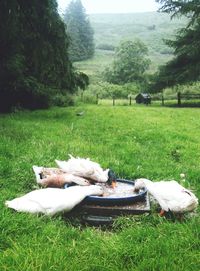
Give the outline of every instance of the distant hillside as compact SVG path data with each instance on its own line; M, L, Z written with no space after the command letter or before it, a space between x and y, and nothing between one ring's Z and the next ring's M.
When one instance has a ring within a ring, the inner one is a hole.
M121 40L128 40L132 39L139 38L145 42L148 46L150 51L158 51L161 53L165 53L170 51L164 43L163 43L162 39L171 37L175 34L176 30L183 26L185 24L185 20L181 20L175 19L171 20L169 15L161 13L155 12L149 12L147 13L118 14L95 14L89 16L91 24L94 30L95 34L95 38L96 46L99 46L101 44L106 43L114 45L118 45Z
M152 59L151 72L155 71L159 65L163 64L172 57L172 50L164 44L163 39L173 38L178 30L186 24L186 19L176 19L170 20L170 15L156 12L150 12L146 13L118 14L97 14L89 15L90 22L94 31L94 35L96 47L96 53L93 59L76 64L80 69L86 71L92 78L95 82L99 77L99 72L103 70L105 66L112 62L114 51L111 50L118 45L121 40L133 40L139 38L146 44L149 50L149 57ZM102 50L104 49L110 49L108 50Z

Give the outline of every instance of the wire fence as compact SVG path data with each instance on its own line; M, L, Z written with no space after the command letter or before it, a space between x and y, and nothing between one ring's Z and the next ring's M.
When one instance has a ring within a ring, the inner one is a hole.
M194 107L200 107L200 94L184 93L179 92L177 93L172 95L154 94L151 95L151 99L150 103L141 102L140 104L151 105L149 104L164 106L185 107L189 106ZM119 106L117 105L126 106L130 106L135 105L137 104L136 100L136 96L132 95L126 98L122 97L115 97L101 98L100 95L85 95L82 93L80 97L81 102L95 104L100 105Z

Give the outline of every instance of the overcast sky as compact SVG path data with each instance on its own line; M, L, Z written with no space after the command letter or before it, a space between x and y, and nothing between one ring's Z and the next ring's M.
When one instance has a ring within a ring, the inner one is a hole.
M158 4L154 1L156 0L83 0L81 1L85 9L87 14L98 13L128 13L141 12L156 11L158 8ZM72 0L57 0L59 12L63 12L71 1Z

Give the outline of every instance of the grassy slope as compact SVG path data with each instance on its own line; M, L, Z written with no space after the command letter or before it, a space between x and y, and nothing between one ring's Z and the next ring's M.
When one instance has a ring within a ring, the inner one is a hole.
M162 42L162 39L172 37L177 29L183 26L184 20L179 20L177 19L171 20L169 15L155 12L149 12L145 13L118 14L98 14L90 15L90 21L92 26L94 30L94 35L96 46L104 43L111 44L117 46L121 40L126 40L138 38L142 39L148 46L150 51L162 51L166 48L164 42ZM152 27L150 26L155 25L155 30L149 30L148 27Z
M182 27L185 23L185 19L176 19L170 20L170 15L153 12L149 12L147 13L117 14L98 14L90 15L89 19L94 30L94 36L96 47L97 47L101 44L108 44L116 46L123 40L129 40L140 39L148 46L149 52L149 56L152 62L150 69L153 73L159 65L166 63L173 55L168 54L169 48L164 44L163 39L172 38L175 34L176 30ZM99 72L103 70L105 66L109 65L113 59L113 52L102 50L96 50L94 58L89 60L77 63L78 68L88 73L94 82L98 81L100 77ZM147 28L153 25L155 25L155 30L150 30Z
M104 167L112 167L120 177L133 178L144 176L154 180L178 178L180 173L185 173L190 187L195 189L195 193L200 197L200 169L199 165L200 155L200 127L199 123L200 111L195 109L176 109L155 107L101 106L85 106L78 107L28 112L0 116L0 148L1 158L0 171L1 199L0 226L1 230L0 241L0 270L27 270L61 270L68 270L72 271L83 270L110 270L171 270L200 270L199 215L190 218L184 223L175 223L169 222L153 213L150 217L125 218L119 219L114 231L103 231L99 229L87 228L80 229L78 225L73 227L69 221L64 221L61 216L52 218L16 213L4 207L4 201L21 195L35 189L35 181L31 168L33 164L48 166L54 166L54 158L65 159L68 153L90 158L100 163ZM84 110L86 114L82 117L77 117L76 112L80 110Z

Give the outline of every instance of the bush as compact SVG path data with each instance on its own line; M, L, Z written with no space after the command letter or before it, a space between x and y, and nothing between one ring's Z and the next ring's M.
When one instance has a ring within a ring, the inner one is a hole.
M63 95L65 94L56 93L58 94L54 95L52 99L51 98L52 105L63 107L69 106L73 106L74 104L74 99L72 95L67 94Z
M27 77L19 80L7 86L6 91L0 91L0 108L1 112L6 112L15 111L22 108L31 110L48 108L52 105L61 106L70 106L74 105L74 101L73 96L67 93L61 93L61 90L49 87L39 83L34 77Z
M76 102L77 104L82 103L92 104L96 104L97 101L96 96L97 95L92 95L94 94L87 92L89 91L85 91L83 92L78 94L78 96L76 96Z
M140 92L140 87L138 84L134 83L130 83L122 85L113 84L106 82L101 82L98 84L91 84L84 93L85 96L86 94L94 96L95 101L96 100L96 96L98 93L99 98L114 98L112 97L119 98L126 98L131 95L138 94L136 93Z
M115 50L115 46L114 46L110 44L99 44L99 46L98 44L96 48L102 50L114 51Z
M170 97L177 97L177 92L180 92L184 94L188 94L192 93L195 94L199 94L200 85L200 81L196 82L193 82L195 83L181 85L177 84L177 85L173 87L169 87L164 89L163 92L165 98Z
M1 86L0 99L0 111L3 112L9 112L14 110L17 108L31 109L48 108L50 105L50 97L53 93L42 84L38 83L38 81L33 77L22 77L20 78L10 82L9 81L5 84Z

